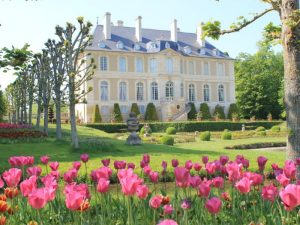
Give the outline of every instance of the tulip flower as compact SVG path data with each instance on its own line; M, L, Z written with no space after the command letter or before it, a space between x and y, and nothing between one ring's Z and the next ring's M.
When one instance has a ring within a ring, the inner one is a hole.
M152 170L149 174L149 179L150 177L151 182L156 183L158 182L159 176L158 172L153 172Z
M127 163L127 169L131 169L134 170L135 168L135 164L133 163Z
M105 193L109 191L109 187L110 181L103 178L100 178L98 181L97 187L97 191L100 193Z
M239 164L235 162L234 162L227 164L226 171L227 171L229 180L233 182L237 180L241 177L242 173L242 164Z
M0 225L5 225L6 223L6 217L4 215L0 215ZM165 225L166 225L166 224L165 223Z
M205 168L208 174L214 174L216 170L216 166L215 162L208 162L210 163L206 163Z
M21 192L24 197L28 197L33 191L37 189L37 178L38 180L37 176L31 176L31 177L25 180L20 183L20 188Z
M245 194L250 192L251 188L251 182L249 178L247 177L243 177L242 179L235 184L236 189L241 193Z
M220 163L224 166L229 160L229 157L227 156L222 155L222 157L221 155L219 159Z
M137 175L133 173L132 169L126 169L128 170L123 169L118 172L118 176L122 189L123 194L127 196L131 196L135 194L138 186L142 184L143 181Z
M78 171L80 169L81 165L81 163L77 161L76 161L74 162L73 163L73 168L77 170Z
M14 187L8 187L4 189L4 193L7 198L12 199L18 195L18 188Z
M203 156L202 159L203 164L207 164L209 160L209 157L207 156Z
M212 185L217 188L221 188L220 189L224 188L224 179L221 177L216 177L212 179Z
M139 185L136 189L136 194L139 199L143 199L147 198L148 194L149 194L149 190L147 186L145 185Z
M215 197L214 197L210 199L205 203L205 208L207 209L209 213L214 214L220 213L219 212L222 206L222 202L219 198Z
M209 196L211 188L210 187L210 183L206 182L202 182L199 186L198 190L198 194L200 197L207 198Z
M166 161L162 161L162 164L161 165L164 171L167 169L167 162Z
M187 160L189 161L186 161L185 166L186 169L191 170L193 168L193 164L191 160Z
M36 209L40 209L44 207L47 203L48 199L48 192L46 188L38 188L40 189L36 189L28 195L28 202L31 206L32 208Z
M148 165L144 167L143 170L144 174L149 175L152 170L150 166L149 167Z
M39 177L41 175L42 169L38 166L34 167L28 167L26 171L28 172L26 173L30 176L35 176Z
M269 184L271 185L265 186L262 188L262 197L264 200L268 200L269 201L274 202L276 198L278 195L278 190L273 184Z
M181 207L182 209L187 210L191 208L191 201L187 200L189 199L184 199L182 202Z
M145 155L144 153L143 158L142 160L148 165L150 162L150 155L146 154Z
M285 160L285 164L283 168L283 171L286 177L293 180L296 178L296 174L297 168L296 164L292 161L291 160L287 160L286 162Z
M156 209L160 207L162 203L162 197L159 195L152 197L149 202L149 206L154 209Z
M177 159L172 159L172 167L176 168L177 166L178 168L179 163Z
M165 215L169 215L172 214L174 209L173 209L172 205L168 204L170 205L164 205L163 207L164 213Z
M284 189L280 191L279 195L284 204L286 210L289 211L293 210L295 208L300 205L300 186L298 185L292 184L288 184Z
M201 170L202 166L198 163L194 163L193 166L195 171L199 172Z
M201 182L201 178L198 176L191 176L189 180L190 185L194 188L198 187L199 186Z
M5 171L2 175L2 176L8 187L16 187L19 183L22 175L22 171L20 169L14 168L12 168L7 171Z
M7 201L0 200L0 212L3 213L7 211L8 206L6 202Z
M108 159L102 159L101 161L103 165L103 166L108 167L110 163L110 158L106 158ZM115 163L118 163L120 161L115 161ZM117 168L116 167L116 169L117 169Z
M87 154L82 154L80 157L80 158L83 163L87 163L89 159L89 155Z
M50 157L49 159L49 156L45 155L46 156L41 156L40 159L41 163L45 165L47 165L49 161Z
M164 220L157 224L158 225L178 225L176 222L176 221L169 219L165 219L167 220Z
M283 174L278 174L280 175L276 176L276 180L284 187L285 187L290 183L290 179L288 178Z
M175 178L176 182L176 185L179 187L185 188L189 186L190 174L189 170L184 167L176 167L174 171Z
M56 162L50 162L50 164L49 165L52 171L57 171L58 167L59 167L59 163L55 161Z
M4 187L4 182L1 178L0 176L0 189Z
M268 160L268 159L263 156L259 156L257 159L257 161L259 168L260 171L263 171L265 167L265 165Z

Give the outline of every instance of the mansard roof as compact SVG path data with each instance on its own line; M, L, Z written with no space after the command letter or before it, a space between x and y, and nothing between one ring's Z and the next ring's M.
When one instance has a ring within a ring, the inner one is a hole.
M111 26L111 39L105 39L103 29L103 25L97 25L93 35L94 37L92 45L85 50L102 51L111 51L130 52L153 53L162 51L166 49L166 48L170 48L179 53L186 56L203 57L233 59L227 54L221 51L207 41L205 41L205 47L202 47L197 41L197 37L196 33L190 33L182 32L178 31L178 41L174 42L170 40L170 31L164 30L148 29L142 28L142 42L137 42L135 35L135 27L115 26ZM122 49L117 43L122 43ZM152 44L152 48L148 46Z

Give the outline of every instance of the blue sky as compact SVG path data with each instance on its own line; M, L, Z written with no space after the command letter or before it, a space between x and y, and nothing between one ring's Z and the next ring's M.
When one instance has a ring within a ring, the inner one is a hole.
M151 0L147 1L143 0L40 0L36 1L14 0L0 0L0 48L13 46L20 47L25 43L30 43L32 51L38 51L43 48L43 45L48 38L55 38L54 32L54 28L57 24L64 25L66 21L75 22L76 17L83 16L95 25L98 17L101 25L104 12L111 12L112 16L112 22L116 23L117 20L123 20L125 26L134 26L134 22L137 16L143 16L142 26L146 28L166 29L170 29L170 24L175 17L178 21L178 25L182 32L196 32L196 27L200 22L212 19L221 21L224 28L229 26L238 16L243 15L250 18L254 13L260 12L270 6L263 3L259 0L221 0L218 2L214 0ZM253 53L257 50L256 43L261 39L263 27L271 21L279 23L278 13L273 12L238 33L226 35L217 41L210 41L220 49L228 52L230 56L235 57L241 52ZM14 76L5 74L0 71L0 81L1 89L4 89L8 84L14 80Z

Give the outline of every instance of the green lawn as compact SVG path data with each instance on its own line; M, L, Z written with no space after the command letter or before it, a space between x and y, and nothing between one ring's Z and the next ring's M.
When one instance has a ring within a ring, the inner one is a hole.
M182 165L187 160L192 160L193 162L200 161L203 155L208 155L212 159L217 159L221 155L227 155L233 160L237 154L242 154L250 160L251 169L256 169L256 160L257 156L263 155L269 159L267 167L270 167L271 163L276 163L283 164L285 157L285 153L281 151L242 150L227 150L223 147L230 145L255 143L260 142L280 142L285 141L286 137L261 137L226 141L218 139L213 139L209 142L198 141L198 142L176 144L173 146L169 146L154 144L144 144L141 146L129 146L125 145L124 141L115 139L115 134L109 134L95 129L78 126L78 130L81 137L93 137L104 138L115 145L116 151L107 150L107 152L89 153L90 159L88 166L89 170L97 168L101 166L101 159L106 158L111 158L111 160L121 159L129 162L133 162L138 165L143 154L147 153L151 155L151 168L161 170L161 160L166 160L170 166L172 159L177 158ZM60 171L63 172L70 168L73 161L80 160L80 153L72 151L68 141L56 142L54 137L50 137L46 142L40 143L5 144L0 144L0 168L6 168L9 166L7 160L10 156L19 155L34 155L37 161L41 155L49 155L53 161L60 161ZM68 137L70 128L68 125L63 125L64 133L65 137ZM54 129L52 124L50 136L54 135Z

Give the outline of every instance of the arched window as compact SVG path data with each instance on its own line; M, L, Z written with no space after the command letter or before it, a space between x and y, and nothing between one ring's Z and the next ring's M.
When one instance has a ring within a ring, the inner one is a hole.
M144 86L142 82L138 82L136 85L136 97L137 101L143 101L144 99Z
M100 97L101 101L108 101L108 82L106 81L101 81L100 88Z
M119 85L119 100L122 101L126 101L127 99L127 86L126 82L120 82Z
M169 81L166 83L165 90L166 91L165 94L166 98L168 101L173 100L174 94L174 86L173 82Z
M219 102L224 102L224 85L219 85L218 88L218 94Z
M210 100L210 94L209 85L205 84L203 87L203 92L204 100L205 102L209 102Z
M157 82L152 82L151 85L151 97L152 101L157 101L158 99L158 86Z
M194 102L195 100L195 85L193 84L189 84L189 100L190 102Z
M124 47L124 45L122 41L118 41L116 45L117 48L119 49L123 49Z
M168 74L169 72L169 74L173 73L173 62L172 58L167 58L166 63L166 70Z
M120 57L119 60L119 71L122 72L126 72L126 58L124 57Z
M182 82L180 85L180 96L183 97L184 97L184 85Z

